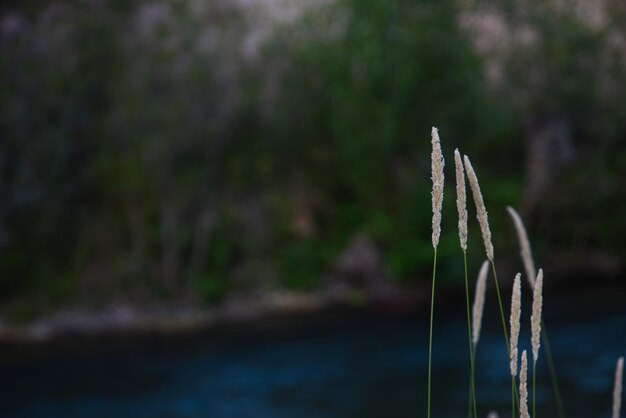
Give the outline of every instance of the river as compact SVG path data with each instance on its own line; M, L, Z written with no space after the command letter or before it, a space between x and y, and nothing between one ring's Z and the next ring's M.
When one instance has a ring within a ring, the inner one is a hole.
M105 342L100 349L78 355L58 353L45 358L0 366L0 418L263 418L347 418L418 417L426 415L427 315L425 311L402 317L367 314L331 316L288 326L268 327L253 332L209 333L192 337L159 339L108 350ZM588 287L565 290L558 288L546 290L544 316L549 332L568 417L600 418L610 416L615 358L626 353L626 287L592 289ZM433 367L433 417L467 417L468 374L467 333L463 303L449 303L436 310ZM510 415L510 377L495 295L490 294L481 338L476 355L478 411L481 417L494 408L504 417ZM544 356L538 362L537 413L543 417L557 417ZM524 349L529 347L529 327L523 323L521 339ZM530 308L524 304L522 320L528 321Z

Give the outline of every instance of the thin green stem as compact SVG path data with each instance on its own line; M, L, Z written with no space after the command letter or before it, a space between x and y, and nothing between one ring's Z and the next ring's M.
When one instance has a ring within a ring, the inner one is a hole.
M499 282L498 280L494 261L490 259L492 268L496 290L499 306L504 334L507 352L508 355L507 358L510 359L510 352L509 341L506 323L499 287ZM519 407L519 398L517 394L517 391L515 379L512 379L513 393L514 391L517 406Z
M536 386L536 361L533 361L533 380L532 387L533 385L532 394L532 418L536 418L536 395L535 397L536 390L535 392Z
M428 370L428 383L427 414L427 418L430 418L431 404L431 383L432 361L432 345L433 327L434 305L435 287L436 273L437 247L434 248L433 267L432 287L431 296L430 325L429 338L429 347Z
M491 264L493 273L496 290L499 306L501 317L504 335L506 344L507 352L510 356L510 351L508 334L507 329L505 317L503 308L501 296L499 288L499 284L495 267L495 264L493 260L491 260Z
M512 418L515 418L515 401L516 397L515 390L515 378L516 377L512 376L512 386L511 384L512 392Z
M475 379L474 358L472 338L470 309L468 276L467 261L466 251L463 251L464 262L465 282L466 304L467 317L468 333L469 351L470 357L470 367L471 379L470 383L471 397L468 401L473 405L474 418L477 418L476 406L475 383ZM471 414L468 407L468 416Z
M559 384L554 364L550 345L549 341L548 334L545 324L542 317L541 329L542 327L542 334L546 356L548 368L551 380L553 392L557 406L559 418L565 418L564 406L563 406Z

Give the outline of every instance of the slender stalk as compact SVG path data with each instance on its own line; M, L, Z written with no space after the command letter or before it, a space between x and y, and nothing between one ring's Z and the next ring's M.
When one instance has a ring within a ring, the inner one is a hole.
M474 418L477 418L476 404L475 385L475 379L474 358L472 338L471 327L469 293L468 275L467 264L467 260L466 251L463 251L464 261L465 282L466 304L467 317L468 329L468 336L470 359L470 372L471 374L470 381L471 399L467 402L470 402L473 406ZM471 414L470 408L468 408L468 416L472 415Z
M432 358L432 345L433 327L434 305L435 288L437 253L437 249L440 237L441 229L441 215L444 192L444 160L437 128L432 127L431 134L432 150L431 157L432 181L433 185L432 192L432 210L433 214L432 221L432 243L434 251L433 264L432 292L431 297L430 327L429 334L428 385L427 414L427 418L430 418L431 392Z
M498 280L494 261L490 259L492 268L496 290L499 306L506 345L507 351L507 359L510 358L510 351L508 334L507 329L506 322L503 309L502 301L500 293ZM515 380L513 378L513 390L515 393L516 404L519 405L519 402Z
M515 382L515 378L516 377L512 376L512 386L511 384L512 392L512 418L515 418L515 403L516 397Z
M507 350L507 354L511 355L510 354L509 341L506 323L500 292L499 287L496 270L495 268L495 264L493 260L491 260L491 264L493 273L496 290L499 306L501 317L504 334Z
M430 418L431 404L431 383L432 361L432 345L433 327L434 305L435 288L436 272L437 250L434 246L433 269L431 297L430 323L429 340L429 347L428 370L428 384L427 413L427 417Z
M564 418L565 416L564 406L562 400L559 384L554 364L547 331L545 324L542 317L542 322L541 326L542 330L542 335L544 343L544 350L546 354L547 363L552 385L553 392L557 407L559 418Z
M533 390L532 411L532 418L536 418L536 399L535 395L536 391L536 362L533 362L533 384L532 382Z

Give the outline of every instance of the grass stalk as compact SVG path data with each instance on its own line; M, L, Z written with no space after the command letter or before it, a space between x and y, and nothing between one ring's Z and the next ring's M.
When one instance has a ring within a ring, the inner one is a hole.
M444 160L437 128L432 127L431 133L432 151L431 155L432 181L433 185L432 194L432 210L433 214L432 221L432 243L434 251L433 262L433 269L430 316L429 336L428 381L427 418L430 418L431 404L431 387L432 365L432 347L433 325L434 307L437 255L437 249L439 242L441 230L441 214L444 195Z
M559 418L565 418L565 413L563 404L558 380L553 360L550 344L546 327L542 317L541 329L542 327L542 336L544 343L544 350L546 354L546 358L552 386L553 393L557 407L558 414Z
M515 404L516 396L515 381L515 377L513 376L511 377L512 385L511 383L512 393L512 399L511 397L512 403L512 418L516 417L515 412Z
M477 418L476 404L475 385L474 353L472 340L470 307L469 296L469 286L467 264L467 260L466 251L463 251L464 264L465 280L466 306L468 330L468 337L470 360L470 384L471 398L467 399L469 404L473 405L473 414L474 418ZM471 406L468 406L468 416L471 416Z
M508 334L507 329L506 322L503 309L502 301L499 288L499 284L495 267L495 264L493 260L490 260L492 268L496 290L497 298L498 300L501 317L504 335L507 352L507 359L511 358L510 357L510 351ZM519 401L517 393L516 383L513 378L513 390L515 394L515 404L519 406Z
M535 418L536 416L536 395L535 397L536 389L536 362L533 361L533 378L532 387L533 385L532 392L532 417Z
M499 286L497 275L495 267L495 263L491 259L491 264L493 273L499 307L503 329L507 350L507 354L510 355L509 341L506 323L502 302Z
M428 394L427 401L427 418L430 418L431 406L431 385L432 363L432 344L433 328L434 306L435 287L436 279L437 247L434 248L433 267L432 285L431 296L430 323L429 332L429 346L428 369L428 379L427 390Z

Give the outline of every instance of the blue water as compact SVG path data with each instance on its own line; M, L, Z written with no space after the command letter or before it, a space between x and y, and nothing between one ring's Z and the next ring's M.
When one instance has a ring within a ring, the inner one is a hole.
M199 336L193 339L156 341L122 350L102 350L70 356L55 355L48 359L0 366L0 418L229 418L233 417L276 418L420 417L426 415L427 313L422 311L416 319L373 316L328 321L260 333L242 333L229 337ZM564 295L559 291L547 292L545 315L569 417L609 417L615 358L626 353L626 293L623 289L609 292L574 291ZM467 336L463 304L459 308L444 305L436 313L437 324L434 337L433 417L466 417L468 382ZM499 315L490 299L477 354L477 386L480 417L493 408L503 416L510 416L510 380ZM538 366L538 415L544 417L556 416L544 358L540 358ZM522 319L527 321L529 310L525 305ZM529 341L528 332L522 332L521 341Z

